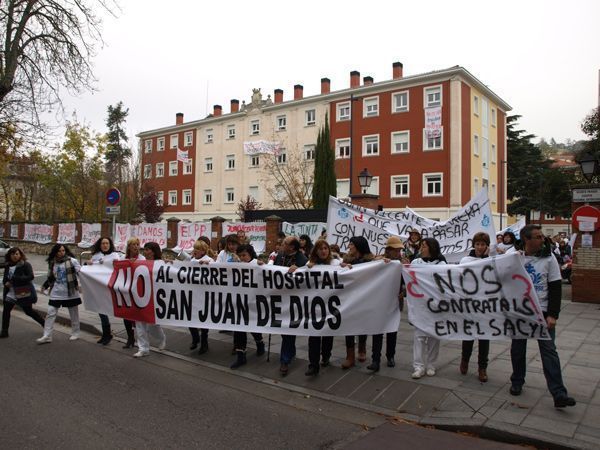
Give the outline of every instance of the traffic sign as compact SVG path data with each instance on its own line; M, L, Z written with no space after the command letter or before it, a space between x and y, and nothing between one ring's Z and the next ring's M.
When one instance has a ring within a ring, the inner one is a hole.
M600 210L592 206L586 205L580 207L576 209L573 213L572 223L573 227L580 231L588 232L592 232L600 228Z
M573 195L573 202L600 202L600 188L580 188L578 189L573 189L572 193Z
M116 204L117 206L121 199L121 194L119 190L115 188L110 188L106 193L106 199L109 205L115 206Z
M107 206L105 209L106 214L109 215L116 215L120 214L120 205L118 206Z

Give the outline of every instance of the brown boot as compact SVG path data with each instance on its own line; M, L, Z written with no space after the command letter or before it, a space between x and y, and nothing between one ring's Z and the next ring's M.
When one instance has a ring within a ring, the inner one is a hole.
M366 360L366 343L361 344L359 341L358 348L358 361L361 362L365 362Z
M478 375L479 381L483 383L487 382L488 380L486 369L480 368L479 367Z
M351 347L347 347L347 353L346 360L341 364L342 369L348 369L354 366L355 364L355 347L353 346Z
M460 373L464 375L467 374L468 370L468 366L469 362L467 360L463 359L461 359L460 368Z

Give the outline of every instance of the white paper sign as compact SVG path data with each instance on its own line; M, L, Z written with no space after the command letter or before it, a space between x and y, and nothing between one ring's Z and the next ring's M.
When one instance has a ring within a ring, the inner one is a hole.
M225 236L229 234L237 234L238 230L243 229L250 241L249 243L253 246L257 254L264 252L266 240L266 222L223 222L222 227L222 236Z
M426 134L428 138L437 138L441 136L441 125L442 121L441 114L442 110L441 107L434 107L430 108L425 108L425 126Z
M326 223L316 222L307 222L297 223L293 224L288 222L283 222L281 231L290 236L295 236L308 235L313 243L320 237L322 233L326 228Z
M593 235L591 234L582 234L582 247L588 248L592 248L593 246Z
M41 224L24 224L24 235L23 240L27 241L31 241L39 243L44 244L52 242L53 234L53 227L49 225Z
M101 236L101 223L82 223L82 234L80 242L78 243L78 247L83 248L88 248L92 246Z
M192 249L195 242L199 237L203 236L210 237L211 233L211 222L197 222L193 223L178 223L178 239L177 246L174 250L178 251L182 250L189 251Z
M57 243L70 244L75 243L76 239L76 223L60 223L58 228L58 232Z
M18 238L18 225L14 224L11 224L10 235L11 238Z
M137 225L123 224L116 224L115 229L114 244L117 251L125 252L127 240L133 237L137 237L140 241L140 246L142 247L149 242L156 242L162 248L166 248L167 244L167 223L142 223Z

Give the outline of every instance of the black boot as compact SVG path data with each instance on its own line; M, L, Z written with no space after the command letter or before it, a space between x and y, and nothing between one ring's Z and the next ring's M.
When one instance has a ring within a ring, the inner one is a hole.
M262 356L265 352L265 346L264 341L259 341L257 342L256 343L257 348L256 355L258 356Z
M380 362L378 361L372 361L372 362L368 367L367 365L367 370L369 370L373 372L378 372L380 369Z
M236 350L237 358L230 366L231 369L236 369L246 364L246 356L245 351L239 350L237 352Z
M314 376L318 375L319 371L319 367L318 365L314 366L315 365L309 365L309 367L307 371L305 372L305 376Z
M9 336L8 331L3 329L0 333L0 338L8 338Z

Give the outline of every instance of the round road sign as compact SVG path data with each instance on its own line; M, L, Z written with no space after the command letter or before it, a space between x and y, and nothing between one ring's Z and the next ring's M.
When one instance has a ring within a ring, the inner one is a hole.
M121 199L121 194L119 190L115 188L110 188L106 193L106 199L109 205L116 206L114 205L120 204L119 203Z

